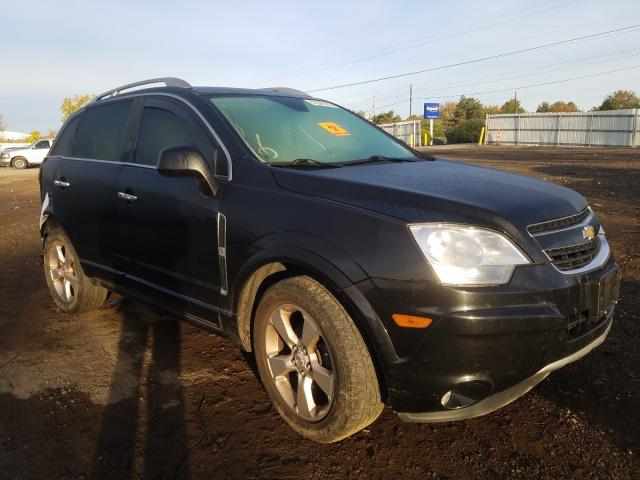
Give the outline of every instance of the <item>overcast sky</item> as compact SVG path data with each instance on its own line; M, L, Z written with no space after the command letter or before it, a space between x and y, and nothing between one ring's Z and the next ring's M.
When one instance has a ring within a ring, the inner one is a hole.
M260 87L288 86L307 91L455 63L634 25L640 23L640 0L525 0L485 2L445 0L425 1L274 1L137 1L133 0L29 1L3 0L0 57L0 110L8 130L45 132L60 127L60 103L64 97L76 94L94 94L131 81L160 76L179 76L194 85ZM393 109L404 117L409 112L409 83L414 87L413 113L422 112L423 101L450 101L462 94L474 94L484 103L501 104L517 90L526 110L534 110L541 101L572 100L585 110L600 103L606 94L618 89L640 90L640 67L538 87L526 86L598 74L640 65L640 27L630 31L541 50L384 81L315 93L356 110L371 112L374 94L376 113Z

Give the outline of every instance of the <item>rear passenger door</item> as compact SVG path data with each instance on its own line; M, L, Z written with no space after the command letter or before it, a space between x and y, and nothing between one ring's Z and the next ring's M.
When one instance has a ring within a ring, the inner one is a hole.
M114 271L118 258L115 249L116 205L116 181L123 164L122 160L126 149L128 130L133 110L133 99L103 102L89 108L78 118L73 137L71 151L60 158L55 168L50 200L56 215L75 248L87 273L109 279L118 277Z
M117 184L119 228L119 248L129 259L127 270L128 278L137 284L136 288L152 291L155 298L163 298L170 308L202 317L217 317L217 310L214 306L219 304L222 287L218 249L218 213L222 191L214 196L204 191L194 176L165 176L158 174L157 165L160 152L167 148L183 145L194 145L210 163L217 145L211 135L191 110L178 101L152 97L145 99L139 106L136 146L124 167Z

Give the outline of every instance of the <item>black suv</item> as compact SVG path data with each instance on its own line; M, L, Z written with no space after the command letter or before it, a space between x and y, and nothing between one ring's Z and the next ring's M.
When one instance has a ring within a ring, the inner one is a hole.
M160 306L199 327L225 335L247 351L253 351L264 387L281 416L301 435L320 442L333 442L361 430L376 419L386 402L406 421L433 422L465 419L491 412L524 394L554 370L583 356L603 342L612 325L613 308L618 298L620 275L599 221L582 196L562 186L478 166L432 158L410 148L353 113L334 104L291 89L242 89L194 87L179 79L165 78L131 84L100 95L66 122L40 172L45 275L54 300L64 312L77 313L101 306L111 290Z

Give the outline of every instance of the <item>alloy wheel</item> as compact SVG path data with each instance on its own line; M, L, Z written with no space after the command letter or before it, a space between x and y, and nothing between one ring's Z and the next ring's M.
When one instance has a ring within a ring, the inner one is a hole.
M48 251L47 260L50 275L55 292L61 300L67 303L72 303L75 297L78 284L78 278L76 272L75 263L64 244L60 243L54 243Z
M336 376L330 350L318 325L305 311L293 304L284 304L277 307L270 315L264 338L269 372L279 394L290 409L306 421L319 421L329 413L334 400Z

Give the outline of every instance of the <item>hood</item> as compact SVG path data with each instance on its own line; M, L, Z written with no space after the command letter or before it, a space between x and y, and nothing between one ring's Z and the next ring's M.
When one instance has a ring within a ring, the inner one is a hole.
M29 151L31 149L27 148L21 147L19 148L10 148L2 151L2 153L7 153L11 155L12 156L16 154L24 154L24 153Z
M331 169L306 169L271 168L275 179L282 188L361 208L396 218L409 223L443 221L481 224L511 231L509 224L523 232L527 225L576 213L587 206L586 200L573 190L551 183L529 177L454 161L437 159L433 161L365 164Z

